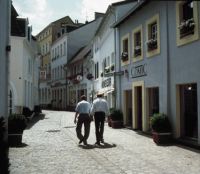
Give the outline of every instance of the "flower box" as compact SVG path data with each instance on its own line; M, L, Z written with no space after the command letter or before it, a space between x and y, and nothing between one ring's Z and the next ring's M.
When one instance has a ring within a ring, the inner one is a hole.
M140 46L136 46L134 49L134 56L136 57L141 55L141 47Z
M126 52L122 52L121 59L123 62L128 61L128 53Z
M195 26L194 19L192 18L185 21L182 21L179 26L178 29L179 27L180 33L180 38L182 38L188 35L193 34L194 34L194 30Z
M153 51L151 50L157 49L157 40L155 39L151 39L146 42L148 50L149 51Z

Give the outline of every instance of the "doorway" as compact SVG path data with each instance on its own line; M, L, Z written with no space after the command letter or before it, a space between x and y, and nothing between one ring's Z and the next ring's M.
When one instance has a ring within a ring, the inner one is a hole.
M197 85L195 84L187 84L185 85L180 85L180 120L181 136L184 137L197 140L196 139L198 138L198 119L197 100Z
M146 107L145 102L146 104L145 98L146 96L144 86L144 81L135 81L137 82L133 82L132 87L132 102L133 113L132 111L133 118L132 116L133 122L133 129L139 129L137 130L147 131L148 128L147 123L147 117L145 116L146 112Z
M124 101L125 115L125 123L127 127L131 127L132 129L132 119L133 121L132 116L132 91L130 90L126 90L128 91L124 91L124 97L125 97L124 99L125 103Z
M140 86L136 87L135 88L135 97L137 98L135 98L137 102L136 103L135 105L136 109L135 107L136 111L137 123L137 128L138 130L142 130L142 87Z
M159 87L154 87L152 88L148 88L147 91L148 95L146 96L148 96L147 99L148 103L146 104L148 104L148 108L147 115L149 118L149 131L151 131L151 127L150 122L151 118L155 113L159 113Z

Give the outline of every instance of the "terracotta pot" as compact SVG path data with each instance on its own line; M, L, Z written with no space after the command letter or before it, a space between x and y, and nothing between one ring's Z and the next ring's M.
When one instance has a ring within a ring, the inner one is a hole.
M111 121L111 127L114 128L122 128L123 126L123 121L117 120L116 121L112 120Z
M165 144L170 143L172 139L172 135L171 132L164 133L160 133L153 131L152 130L153 141L157 144Z

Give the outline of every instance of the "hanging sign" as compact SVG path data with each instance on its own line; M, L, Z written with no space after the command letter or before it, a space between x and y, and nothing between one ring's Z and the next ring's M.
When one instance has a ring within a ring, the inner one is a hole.
M138 78L136 77L146 76L147 74L147 64L142 64L144 65L133 66L131 69L131 74L132 78Z

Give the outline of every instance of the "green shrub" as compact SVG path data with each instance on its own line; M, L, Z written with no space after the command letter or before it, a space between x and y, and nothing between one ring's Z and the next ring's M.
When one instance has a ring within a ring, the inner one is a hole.
M8 118L8 133L19 133L24 132L22 131L26 128L27 124L27 121L25 116L21 114L11 114Z
M171 130L171 126L168 118L165 114L157 113L158 114L154 114L152 118L151 116L151 124L152 130L159 133L170 132Z
M6 130L5 121L4 117L0 117L0 141L4 140L3 139L4 134Z
M123 119L123 114L121 110L112 108L110 110L110 115L111 119L115 121L118 120L122 121Z

